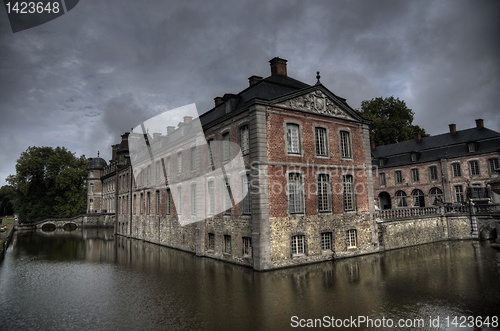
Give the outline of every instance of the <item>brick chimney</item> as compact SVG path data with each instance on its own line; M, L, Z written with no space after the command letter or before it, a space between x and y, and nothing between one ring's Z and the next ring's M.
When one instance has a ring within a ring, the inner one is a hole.
M456 124L452 123L454 124L449 124L449 129L452 136L456 135Z
M483 119L477 119L475 120L476 124L476 128L479 129L483 129L484 127L484 123Z
M214 98L215 105L216 107L224 103L223 98L219 96L218 96Z
M269 61L271 66L271 75L274 76L279 75L283 76L287 76L287 60L279 58L280 57L276 57Z
M248 78L249 82L249 86L253 86L254 85L260 81L261 81L263 77L254 75Z
M176 127L174 126L167 126L167 135L168 135L174 132Z
M416 134L416 138L415 138L417 143L419 143L421 140L422 139L421 132L417 132Z

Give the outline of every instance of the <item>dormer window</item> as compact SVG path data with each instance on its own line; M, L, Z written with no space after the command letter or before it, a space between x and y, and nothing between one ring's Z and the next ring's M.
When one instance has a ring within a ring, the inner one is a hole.
M380 168L381 167L386 165L387 163L387 158L380 158L378 159L379 163Z
M468 146L468 152L476 152L477 150L477 143L475 142L469 142L467 146Z
M419 158L419 153L417 152L411 152L410 155L411 161L413 161L413 162L418 160Z

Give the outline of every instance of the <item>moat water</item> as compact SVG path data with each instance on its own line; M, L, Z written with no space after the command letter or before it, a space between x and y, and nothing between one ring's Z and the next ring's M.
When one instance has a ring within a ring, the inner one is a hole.
M79 230L72 232L51 232L17 233L0 266L0 330L286 330L305 325L328 328L335 324L340 329L498 330L500 314L500 251L490 247L489 242L461 241L442 242L336 261L261 273L246 268L192 255L156 245L114 236L112 232L100 230Z

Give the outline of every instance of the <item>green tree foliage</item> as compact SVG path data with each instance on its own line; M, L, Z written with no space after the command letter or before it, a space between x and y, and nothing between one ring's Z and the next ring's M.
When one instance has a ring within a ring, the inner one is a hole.
M13 205L13 201L15 197L15 192L12 186L7 185L0 187L0 214L1 216L8 215L13 215L14 213Z
M360 113L366 118L372 121L370 129L371 142L377 146L390 144L414 139L419 132L422 137L428 136L423 128L412 124L414 117L414 112L406 106L405 102L392 96L387 98L375 98L368 101L366 100L361 102Z
M14 187L15 194L14 207L22 221L34 221L50 217L70 217L85 212L86 206L86 189L87 161L84 156L78 157L63 147L30 147L18 158L16 166L16 174L9 176L6 180Z

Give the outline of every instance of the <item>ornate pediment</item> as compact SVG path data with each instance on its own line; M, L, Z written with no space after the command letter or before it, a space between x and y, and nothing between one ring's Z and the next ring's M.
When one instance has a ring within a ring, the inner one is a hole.
M278 106L295 110L305 111L315 113L348 119L353 118L350 116L335 103L324 93L320 89L288 100L287 100L274 104Z

